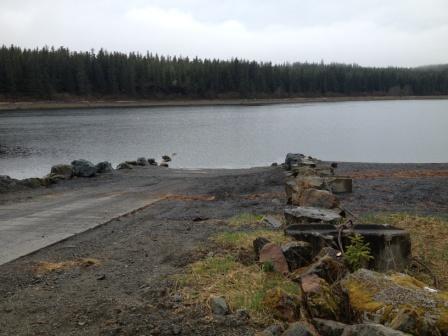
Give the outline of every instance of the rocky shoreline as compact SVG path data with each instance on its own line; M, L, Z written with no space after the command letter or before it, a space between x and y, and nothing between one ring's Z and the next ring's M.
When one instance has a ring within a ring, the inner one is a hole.
M286 176L282 167L271 167L235 170L216 170L190 171L156 168L150 164L84 178L65 179L47 188L37 188L2 194L0 201L20 203L28 199L37 202L43 197L57 197L58 193L110 185L135 185L136 192L167 180L174 188L156 204L7 264L0 266L0 335L224 335L317 335L403 335L395 329L418 328L420 334L433 334L443 330L445 324L438 323L439 292L432 292L433 284L423 286L421 281L407 276L388 275L361 269L354 272L341 260L341 256L328 249L315 255L308 242L301 243L284 234L285 209L313 205L326 206L340 216L342 207L359 218L365 213L379 213L384 211L421 213L441 216L448 215L447 202L448 164L373 164L337 163L337 173L352 180L352 193L337 193L337 200L326 193L314 191L288 197L284 185L292 180L319 188L319 179L301 174ZM283 270L288 276L275 272L272 251L286 259ZM407 303L423 305L429 313L422 318L419 312L399 305L404 296ZM307 164L331 171L330 163L310 160ZM333 176L324 176L324 185L334 183ZM262 238L255 251L252 242L257 238ZM259 297L263 295L260 306L250 299ZM247 298L251 304L242 304Z

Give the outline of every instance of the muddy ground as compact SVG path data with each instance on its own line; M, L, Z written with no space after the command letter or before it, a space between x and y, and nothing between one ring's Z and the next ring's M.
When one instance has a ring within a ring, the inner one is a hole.
M260 214L281 214L284 202L284 171L280 168L257 168L237 171L220 170L208 171L203 174L180 174L169 169L144 171L150 181L147 188L164 179L177 179L181 192L140 211L74 237L7 264L0 266L0 335L209 335L252 335L256 327L233 316L218 320L213 320L207 310L198 306L188 306L177 292L173 275L182 273L188 264L210 253L209 237L219 232L236 229L228 227L226 220L236 214L248 212ZM353 194L341 196L343 205L357 215L379 212L410 212L446 216L448 212L448 164L423 165L357 164L340 163L338 173L355 177ZM96 264L77 266L45 273L38 272L39 262L57 262L81 259L90 257ZM123 176L74 181L54 187L58 189L81 188L90 183L126 183L126 172ZM51 192L51 188L2 196L2 202L18 202L29 197L37 199L42 195Z

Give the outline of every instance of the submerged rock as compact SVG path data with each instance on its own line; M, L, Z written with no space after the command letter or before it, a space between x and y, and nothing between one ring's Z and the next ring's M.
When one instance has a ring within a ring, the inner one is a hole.
M89 161L81 159L79 160L75 160L71 163L73 170L73 175L79 177L92 177L96 175L97 169L93 163Z

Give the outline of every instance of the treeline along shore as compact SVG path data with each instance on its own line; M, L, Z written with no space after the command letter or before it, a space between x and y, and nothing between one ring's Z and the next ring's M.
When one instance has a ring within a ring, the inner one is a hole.
M71 51L66 48L48 48L24 49L14 46L2 46L0 50L0 100L7 101L22 99L55 100L73 99L75 97L90 98L168 100L191 99L275 99L313 97L326 97L437 96L448 95L448 66L435 66L414 68L380 67L364 67L353 64L297 63L274 64L269 62L259 62L237 59L225 60L162 56L151 54L109 52L104 50L85 52Z

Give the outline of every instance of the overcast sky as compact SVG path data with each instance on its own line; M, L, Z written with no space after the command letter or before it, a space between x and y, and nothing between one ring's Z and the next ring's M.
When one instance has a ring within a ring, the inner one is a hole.
M46 0L0 0L0 44L15 44L23 47L64 46L77 50L104 49L115 51L149 51L153 53L214 58L241 58L275 62L314 61L357 63L361 65L381 65L413 66L448 62L448 0L270 0Z

